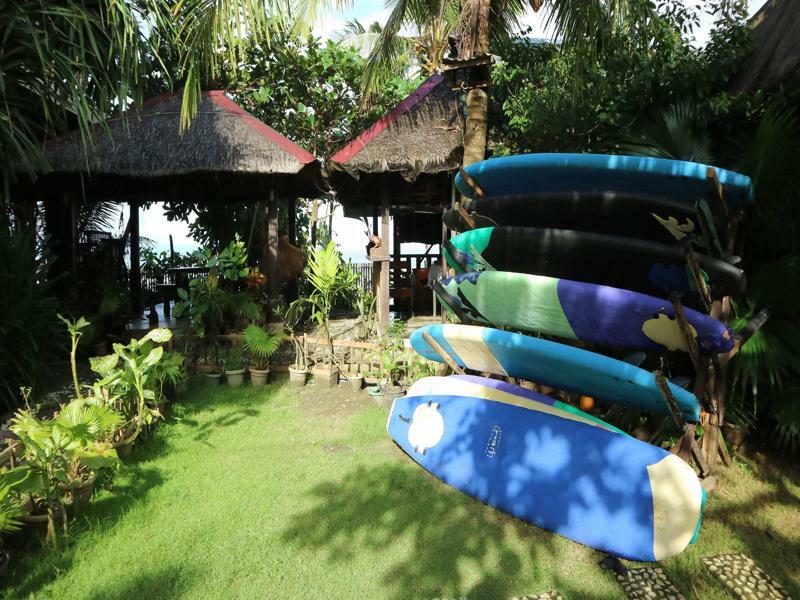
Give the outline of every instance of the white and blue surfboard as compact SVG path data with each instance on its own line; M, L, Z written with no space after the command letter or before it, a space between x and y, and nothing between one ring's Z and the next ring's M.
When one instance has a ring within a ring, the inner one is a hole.
M477 371L520 378L559 389L591 396L601 400L662 414L669 414L669 410L653 374L634 365L593 352L533 337L486 327L451 324L427 325L413 332L409 340L414 350L429 360L443 362L437 352L424 340L423 333L427 332L459 366ZM700 417L700 405L694 394L672 383L667 383L687 422L698 422Z
M542 411L531 401L529 406L477 397L450 395L412 395L395 399L387 425L388 434L411 458L443 482L495 508L580 543L630 560L657 561L676 555L697 538L706 495L692 469L679 458L662 449L596 425Z

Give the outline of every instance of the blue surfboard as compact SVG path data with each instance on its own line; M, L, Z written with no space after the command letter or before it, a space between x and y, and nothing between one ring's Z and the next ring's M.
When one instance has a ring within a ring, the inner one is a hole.
M610 192L622 194L654 196L694 204L699 198L708 197L712 186L707 179L708 165L690 162L660 158L618 155L556 153L543 153L508 156L490 159L470 165L465 170L481 187L489 197L523 194L561 194L573 192ZM749 177L732 171L715 167L728 204L734 208L741 208L755 201L752 182ZM454 182L463 195L474 198L474 192L459 174Z
M443 482L495 508L580 543L630 560L651 561L666 559L677 554L697 538L706 496L692 468L679 458L662 449L615 432L524 407L470 396L404 396L394 401L387 424L387 432L412 459Z
M591 396L601 400L662 414L669 414L669 410L652 373L625 362L585 350L529 336L484 327L452 324L435 324L423 327L413 332L410 339L412 347L425 358L439 362L444 361L425 340L422 333L427 332L459 366L477 371L520 378L559 389ZM700 417L700 406L694 394L669 382L668 386L687 421L698 422Z

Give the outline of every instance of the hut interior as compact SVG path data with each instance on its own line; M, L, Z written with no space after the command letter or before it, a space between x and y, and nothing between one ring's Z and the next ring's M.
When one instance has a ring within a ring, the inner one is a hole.
M181 132L179 127L181 96L173 93L160 95L91 129L87 140L75 132L49 142L44 153L50 168L34 179L19 175L15 192L18 197L44 202L46 229L55 247L54 275L61 276L61 293L73 293L81 279L81 270L95 269L98 265L81 264L76 221L77 207L83 202L102 200L129 203L130 217L118 256L128 243L130 247L130 272L119 276L129 282L132 307L138 312L142 307L140 263L139 206L143 203L189 198L197 202L265 202L268 218L267 247L264 252L264 271L268 276L270 297L276 298L278 279L278 199L286 198L289 237L294 233L294 198L319 195L321 189L320 166L315 157L245 111L220 91L203 92L197 114L187 131Z
M443 76L437 75L425 81L403 101L333 155L326 166L329 181L337 191L337 198L344 208L345 216L361 218L371 225L371 241L367 252L372 265L379 326L384 330L388 325L390 309L418 314L434 309L433 298L426 283L442 269L441 245L447 233L442 224L442 210L452 202L454 174L460 165L463 154L463 122L457 93ZM428 251L422 254L402 254L401 245L409 242L424 243Z

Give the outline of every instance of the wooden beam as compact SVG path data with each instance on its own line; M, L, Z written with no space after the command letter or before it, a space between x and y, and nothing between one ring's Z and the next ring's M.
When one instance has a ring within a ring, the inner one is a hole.
M710 292L702 274L699 264L690 243L685 246L685 257L695 285L707 310L710 308L712 302Z
M464 371L441 346L427 331L423 331L422 334L423 338L442 359L447 366L457 374L463 375Z
M467 185L473 190L475 194L478 198L482 198L486 197L486 193L483 189L472 176L470 176L463 168L459 170L459 173Z
M277 299L279 286L278 277L277 278L279 257L278 254L278 210L275 190L273 185L270 190L267 211L267 243L268 249L267 272L267 280L269 299L273 301Z
M656 373L656 382L663 396L675 423L682 432L684 432L684 437L690 445L691 454L699 468L701 476L705 476L709 471L708 466L704 457L694 438L694 427L687 424L673 395L662 372L660 371Z
M297 216L297 203L296 198L292 197L286 201L287 209L287 230L288 240L292 245L297 244L297 232L296 228Z
M679 294L673 291L670 295L670 300L673 306L678 324L682 335L686 341L689 355L696 372L700 371L699 354L699 349L696 338L692 335L690 327L685 315Z
M379 334L383 336L387 334L389 322L390 285L389 276L390 263L388 259L390 255L390 214L389 191L385 183L381 195L381 214L380 237L382 241L380 249L382 258L386 259L379 262L378 281L378 291L376 304L377 322Z
M130 228L130 289L131 305L136 314L140 314L142 307L141 280L140 251L140 231L139 210L138 201L134 200L129 202L130 212L129 220Z
M464 221L470 229L475 229L476 225L475 221L472 216L468 213L460 203L456 203L456 209L459 214Z

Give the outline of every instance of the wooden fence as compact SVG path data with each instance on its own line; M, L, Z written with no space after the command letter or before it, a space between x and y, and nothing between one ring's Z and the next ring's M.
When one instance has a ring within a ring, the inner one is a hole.
M358 287L365 291L373 291L373 265L369 262L361 262L357 263L349 261L348 266L358 276Z

